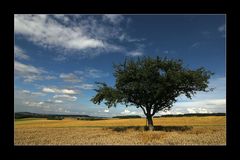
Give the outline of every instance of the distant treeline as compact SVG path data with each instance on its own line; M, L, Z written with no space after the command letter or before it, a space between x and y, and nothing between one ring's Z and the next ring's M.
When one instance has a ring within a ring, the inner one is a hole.
M52 114L40 114L36 113L24 112L19 112L15 113L15 119L28 118L46 118L50 120L53 119L51 120L58 119L63 119L67 117L76 117L74 118L82 117L86 118L90 117L89 118L91 117L87 115L68 115Z
M165 117L184 117L199 116L226 116L226 113L193 113L191 114L183 114L171 115L173 114L169 115L155 116L154 117L154 118Z
M97 117L86 115L69 115L51 114L42 114L26 112L18 112L16 113L15 114L15 119L28 118L46 118L49 120L61 120L68 117L75 118L76 118L79 120L101 120L108 119L110 118L102 117ZM154 118L165 117L183 117L200 116L224 116L227 114L225 113L194 113L190 114L184 114L172 115L168 115L154 116ZM125 116L115 116L111 118L115 118L124 119L137 118L142 118L141 116L137 115L127 115Z
M141 116L137 115L127 115L125 116L115 116L111 118L115 118L124 119L135 118L143 118Z

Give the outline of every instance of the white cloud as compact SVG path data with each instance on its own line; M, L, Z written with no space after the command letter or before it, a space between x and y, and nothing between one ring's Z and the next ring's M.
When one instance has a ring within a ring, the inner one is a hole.
M225 113L226 111L226 77L216 77L218 78L213 78L209 80L209 88L213 88L215 89L211 92L199 92L194 96L193 96L191 100L183 96L178 97L178 101L174 104L172 109L170 110L177 110L185 113L194 112L198 113L199 112L206 112L211 113L209 112L218 113Z
M67 23L70 21L69 17L66 16L68 15L60 14L57 14L53 15L53 16L62 22Z
M176 106L189 106L187 107L194 106L199 106L197 107L206 106L225 106L226 104L226 99L224 98L222 99L207 99L194 101L192 100L184 102L178 102L177 101Z
M219 25L218 30L221 34L222 33L221 37L225 38L226 36L225 31L226 33L226 25L225 24L220 26Z
M77 91L70 89L65 89L51 88L45 87L41 90L44 92L49 93L53 93L68 94L77 94Z
M82 56L95 56L101 53L112 52L117 52L122 51L123 46L119 46L115 44L108 43L110 39L117 39L120 29L112 26L104 25L100 23L96 16L84 16L87 18L83 19L74 20L79 15L72 15L72 20L70 20L67 16L63 15L33 15L19 14L15 14L14 21L15 28L14 29L16 35L21 35L30 41L38 45L49 48L53 48L60 49L62 54L67 51L71 51L72 53L76 53ZM58 56L55 60L61 61L67 58L64 56ZM65 23L67 22L67 24L62 24L62 22Z
M226 28L226 25L225 24L220 26L219 25L218 30L220 32L225 32Z
M40 96L44 96L47 95L41 92L31 92L32 95Z
M176 115L181 114L185 114L182 112L171 110L167 111L161 111L155 115L167 115L172 114Z
M144 54L142 52L138 51L131 51L127 53L127 55L132 56L142 56Z
M30 107L43 107L41 106L45 103L41 102L36 102L26 101L25 104L26 105Z
M32 65L28 64L25 64L15 60L14 63L14 75L17 79L19 77L23 79L24 82L31 82L39 80L46 80L57 79L55 78L57 77L48 75L48 72L42 69L43 68L36 67Z
M67 56L66 52L70 52L79 55L78 58L87 57L92 57L100 54L107 53L118 52L125 53L126 48L122 45L115 43L114 40L123 40L130 43L135 42L139 42L145 40L142 38L134 38L129 36L125 31L122 26L118 25L120 22L124 22L124 24L128 24L127 19L125 22L124 20L124 16L111 14L103 15L47 15L37 14L33 15L27 14L14 14L14 32L17 37L19 35L34 43L41 46L52 49L56 49L56 51L60 54L53 60L60 61L66 60Z
M130 37L130 36L125 33L124 33L118 37L121 42L123 41L132 42L140 42L146 40L142 38L139 39Z
M226 99L224 98L220 99L206 99L193 101L175 102L177 103L173 105L172 111L180 111L184 113L225 113L226 111Z
M114 24L118 24L125 19L124 18L122 15L118 14L106 14L104 15L103 16L103 20L108 21Z
M65 74L66 73L61 73L59 77L63 79L65 82L69 82L74 83L81 82L81 81L75 74L71 73Z
M61 100L56 100L53 102L58 103L63 103L63 101Z
M14 52L15 58L19 59L28 60L30 59L28 55L26 55L25 51L18 46L16 45L14 45Z
M31 15L21 14L16 15L16 13L14 19L14 23L15 27L14 30L16 34L20 34L24 36L30 40L38 44L49 47L62 47L66 49L75 49L80 50L89 48L93 48L104 47L104 45L102 41L97 39L92 38L85 34L83 30L79 27L67 27L59 23L53 19L48 15Z
M48 93L55 93L56 91L56 89L48 88L43 88L42 91Z
M31 82L35 80L41 80L44 78L40 75L47 72L39 68L34 67L34 66L21 63L17 61L14 61L14 73L15 75L23 78L25 82Z
M143 114L135 111L130 111L127 109L126 109L122 112L121 113L121 114L126 115L130 115Z
M216 105L217 106L222 105L226 105L226 99L212 99L210 100L206 100L205 103L207 105Z
M130 111L126 109L122 112L120 113L122 114L129 114L130 112Z
M78 71L74 71L74 73L82 77L83 79L83 77L90 78L100 78L109 76L109 73L103 71L98 69L92 68L87 68L83 71L79 70Z
M23 93L27 93L27 94L31 92L27 90L22 90Z
M104 112L109 112L109 109L105 109Z
M76 94L76 91L68 89L63 89L60 91L64 94Z
M77 86L74 87L78 88L88 90L94 89L94 85L92 84L82 83L84 84L81 84Z
M187 108L188 113L212 113L212 112L205 108L198 107L200 108Z
M53 98L55 99L62 100L75 101L77 100L77 97L76 96L72 96L65 94L61 95L54 95Z
M97 69L90 68L85 71L86 73L86 75L87 77L96 78L106 77L110 74Z
M41 92L31 92L28 90L22 90L22 93L27 95L34 96L44 96L47 95Z
M195 109L193 108L187 108L187 111L190 113L196 113Z
M212 113L212 112L205 108L200 108L202 107L198 108L198 113Z
M77 98L74 96L67 96L69 95L61 96L61 95L51 99L45 100L40 97L35 95L34 93L39 93L37 92L32 92L28 90L23 90L15 89L14 94L14 111L17 112L23 112L27 111L28 112L39 113L43 113L54 114L58 113L58 108L61 107L63 108L63 111L71 109L73 106L76 108L78 108L78 104L77 104L74 106L74 102Z
M31 65L27 65L19 62L17 61L15 61L14 64L14 68L17 74L19 74L17 73L25 75L30 74L40 74L44 71Z
M70 111L61 107L60 107L56 109L58 113L70 113Z

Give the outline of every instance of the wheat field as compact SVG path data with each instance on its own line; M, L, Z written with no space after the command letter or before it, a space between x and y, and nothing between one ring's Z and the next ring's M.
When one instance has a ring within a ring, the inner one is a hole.
M153 120L156 127L156 131L145 131L144 127L146 124L146 118L128 119L113 119L89 121L90 120L79 120L72 118L66 118L62 120L49 120L41 118L40 119L34 118L28 118L19 120L15 120L14 137L14 141L15 145L226 145L226 116L209 116L205 117L168 117L154 118Z

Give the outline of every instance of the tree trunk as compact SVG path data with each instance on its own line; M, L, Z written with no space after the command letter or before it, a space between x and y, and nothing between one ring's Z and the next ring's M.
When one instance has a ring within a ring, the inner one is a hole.
M153 123L152 116L148 115L150 116L147 116L148 128L149 130L153 131L154 129Z

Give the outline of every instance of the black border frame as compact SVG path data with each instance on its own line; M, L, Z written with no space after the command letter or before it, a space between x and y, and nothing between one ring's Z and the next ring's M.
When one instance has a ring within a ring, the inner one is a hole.
M157 2L157 0L149 0L145 2L135 0L123 1L107 1L87 0L83 1L71 0L67 1L61 0L48 0L34 1L29 0L24 2L21 1L17 2L9 2L2 6L5 12L1 15L5 25L1 25L1 55L6 56L2 58L1 67L4 73L1 79L1 86L3 95L4 105L2 105L3 109L0 113L0 129L2 148L2 152L10 157L15 156L18 158L44 158L48 157L61 158L91 158L124 159L128 158L143 159L159 158L178 159L219 159L217 158L229 159L229 155L237 154L239 141L240 129L238 126L239 122L239 116L237 110L237 94L239 85L238 82L240 80L238 63L239 59L239 50L237 41L240 27L239 22L238 9L233 7L236 5L232 3L227 3L223 0L213 0L209 1L199 0L168 0ZM175 14L180 13L189 14L193 13L210 14L227 14L227 52L226 56L227 66L227 145L225 146L139 146L50 146L14 146L13 136L14 132L13 115L14 112L13 107L14 101L13 97L14 93L13 57L13 53L14 21L13 23L14 15L18 13L85 13L128 13L135 14L139 13L148 14L160 13L167 14Z

